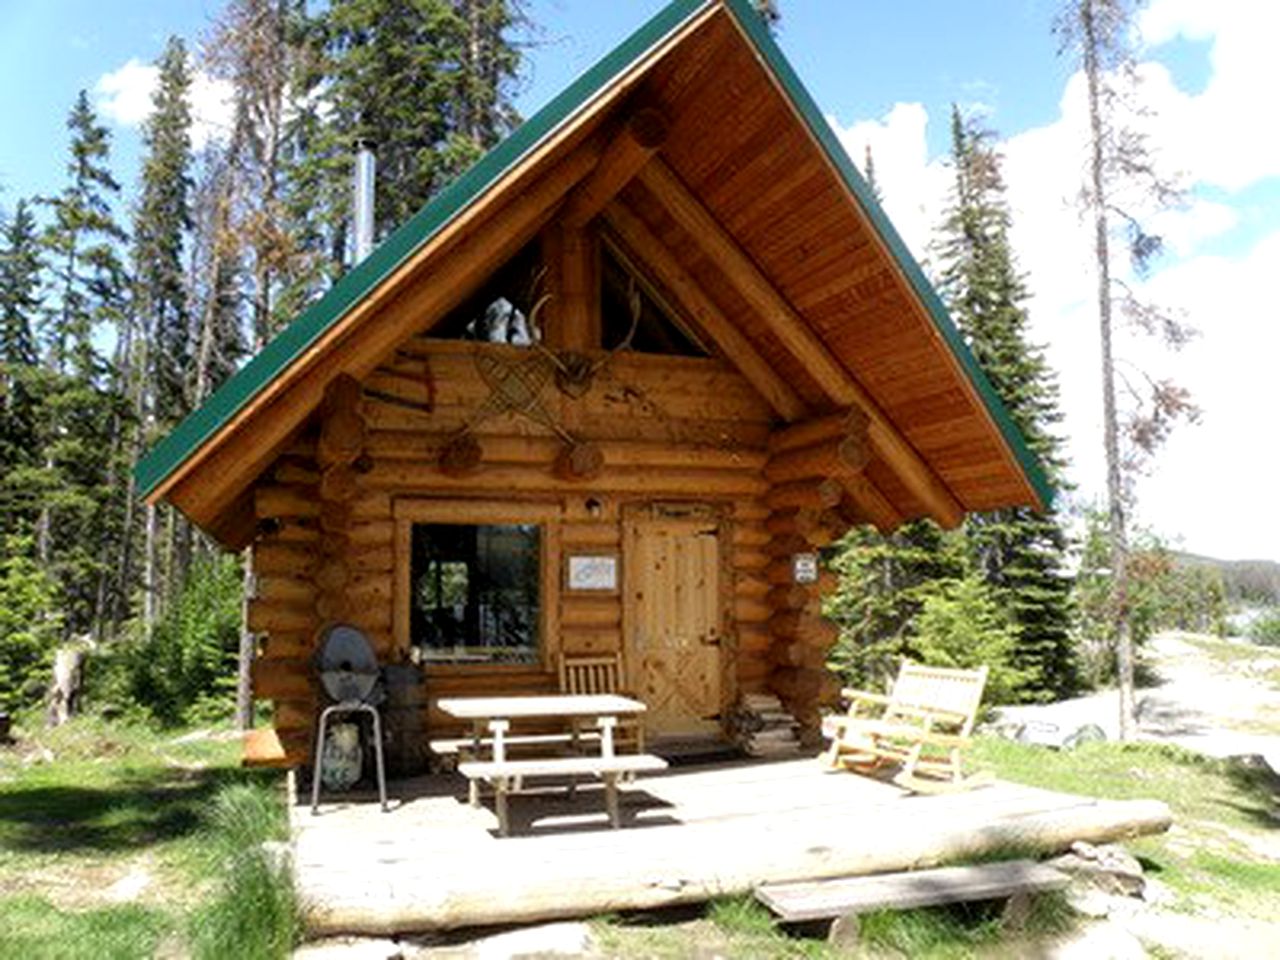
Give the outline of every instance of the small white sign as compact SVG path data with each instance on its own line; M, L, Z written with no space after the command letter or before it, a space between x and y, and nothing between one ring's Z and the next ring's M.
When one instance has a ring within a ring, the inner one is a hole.
M793 554L793 582L806 584L816 582L818 578L819 560L817 553L806 552Z
M572 590L592 590L610 591L618 589L617 564L617 556L588 555L586 556L570 556L568 560L568 587Z

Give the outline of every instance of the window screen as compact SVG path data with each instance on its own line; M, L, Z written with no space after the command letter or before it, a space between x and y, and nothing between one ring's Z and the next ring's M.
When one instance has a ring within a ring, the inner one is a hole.
M410 621L412 643L420 648L425 662L459 664L536 663L539 659L541 528L533 524L499 525L415 524L412 529Z

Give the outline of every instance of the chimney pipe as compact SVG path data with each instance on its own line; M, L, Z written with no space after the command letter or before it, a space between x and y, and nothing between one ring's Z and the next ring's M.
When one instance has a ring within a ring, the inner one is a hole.
M363 261L374 248L374 212L376 164L372 140L360 139L355 143L356 151L355 157L353 217L354 223L353 267Z

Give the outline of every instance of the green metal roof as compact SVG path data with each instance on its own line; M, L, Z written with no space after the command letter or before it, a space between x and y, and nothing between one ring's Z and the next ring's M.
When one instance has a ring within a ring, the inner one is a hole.
M387 238L367 258L348 272L317 302L284 329L203 404L153 447L136 467L135 478L141 495L149 495L235 416L251 400L340 319L460 213L632 65L715 0L675 0L579 78ZM958 332L941 301L760 18L748 0L723 0L780 84L884 240L938 330L978 392L1030 483L1046 506L1055 494L1041 467Z

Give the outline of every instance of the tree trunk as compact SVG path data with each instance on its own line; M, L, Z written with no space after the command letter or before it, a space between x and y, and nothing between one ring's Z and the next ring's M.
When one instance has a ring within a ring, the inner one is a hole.
M248 548L242 553L243 570L243 579L242 618L239 642L235 721L238 730L244 731L253 728L253 705L251 675L255 644L253 632L249 629L248 616L250 602L255 592L255 579L253 574L252 549Z
M1112 303L1110 294L1109 227L1103 151L1104 147L1099 84L1098 39L1092 4L1086 1L1080 7L1091 136L1091 177L1098 301L1109 527L1109 539L1112 586L1111 606L1115 621L1116 658L1119 689L1119 732L1121 741L1132 739L1134 714L1134 656L1128 604L1127 536L1115 387L1115 372L1112 348Z
M149 639L152 634L157 617L157 524L156 507L152 504L147 504L145 508L144 563L143 606L143 624L145 636Z

